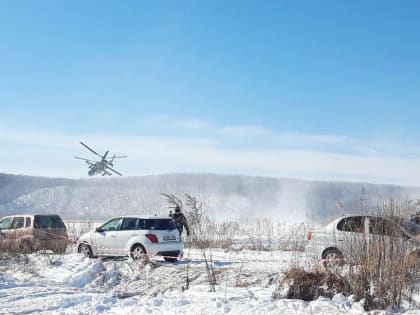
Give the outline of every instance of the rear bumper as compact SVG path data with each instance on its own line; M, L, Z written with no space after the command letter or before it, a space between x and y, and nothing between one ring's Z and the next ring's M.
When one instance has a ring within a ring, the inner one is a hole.
M43 240L36 239L33 244L34 250L62 250L66 248L69 242L67 240L63 239L59 239Z
M152 255L167 256L179 256L183 251L183 242L166 242L164 243L156 243L150 244L148 245L146 250L148 254Z
M158 252L157 254L158 256L171 257L169 258L174 257L179 257L181 253L181 251L166 251L162 252Z

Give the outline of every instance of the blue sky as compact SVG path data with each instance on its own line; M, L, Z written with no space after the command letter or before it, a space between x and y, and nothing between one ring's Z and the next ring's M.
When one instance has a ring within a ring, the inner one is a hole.
M90 155L77 143L84 140L99 151L111 150L129 155L129 159L120 163L119 169L127 175L173 172L210 172L293 177L312 179L365 181L420 185L420 88L419 1L390 2L377 1L38 1L0 1L0 108L1 112L0 137L0 172L67 177L86 177L86 168L73 155Z

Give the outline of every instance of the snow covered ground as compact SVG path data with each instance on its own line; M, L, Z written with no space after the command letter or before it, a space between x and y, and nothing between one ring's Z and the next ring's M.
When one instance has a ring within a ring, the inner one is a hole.
M216 293L209 292L205 264L199 250L186 251L185 256L190 256L190 264L185 260L174 263L168 263L160 259L153 260L148 264L133 261L129 259L89 259L73 252L64 255L43 254L37 253L26 256L2 257L0 261L0 314L254 314L364 314L362 302L356 302L350 297L337 295L332 299L323 298L310 302L298 300L273 300L272 295L278 281L291 266L307 266L305 254L300 252L268 251L235 251L212 250L213 258L215 262L217 278ZM399 313L412 314L420 314L420 310L403 310ZM191 280L189 289L185 291L187 271ZM388 314L389 312L381 311L373 314Z

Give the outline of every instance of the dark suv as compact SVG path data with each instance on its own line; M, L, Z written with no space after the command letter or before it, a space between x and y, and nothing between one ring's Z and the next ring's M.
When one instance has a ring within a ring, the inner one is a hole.
M29 253L40 250L51 250L56 253L64 253L68 244L66 228L60 216L48 214L20 214L5 217L0 220L0 251L7 251Z

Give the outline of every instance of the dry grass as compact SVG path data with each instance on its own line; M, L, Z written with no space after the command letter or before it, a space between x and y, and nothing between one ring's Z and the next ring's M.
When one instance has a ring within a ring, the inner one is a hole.
M279 293L286 288L287 292L286 298L291 299L300 299L306 301L311 301L323 296L332 298L336 293L341 293L345 295L349 295L353 293L352 287L351 286L347 279L336 274L328 271L317 270L313 271L307 271L301 268L293 267L286 274L284 279L280 283L278 288L273 294L273 298L277 298L284 297Z
M414 304L413 296L420 280L419 262L420 254L418 244L415 239L411 239L402 230L399 223L405 212L406 215L412 212L407 210L412 203L392 201L378 204L378 209L371 211L380 216L369 216L364 225L364 231L354 230L345 237L340 236L342 242L340 245L346 248L345 259L345 265L340 267L338 262L334 268L328 268L328 272L334 273L337 277L332 279L326 287L333 288L336 284L338 289L342 288L340 281L346 281L352 290L346 290L340 293L353 295L357 300L364 299L364 306L366 310L394 308L399 308L403 303L413 308L420 307ZM308 287L309 292L300 292L296 289L297 293L302 294L308 298L316 297L320 294L327 294L331 292L322 292L318 286L320 277L324 280L322 273L318 270L312 273L292 273L293 278L302 277L301 281ZM322 235L318 238L321 243L327 239L331 240L331 235ZM413 252L417 245L417 251Z

